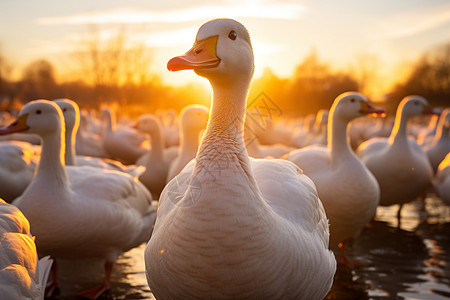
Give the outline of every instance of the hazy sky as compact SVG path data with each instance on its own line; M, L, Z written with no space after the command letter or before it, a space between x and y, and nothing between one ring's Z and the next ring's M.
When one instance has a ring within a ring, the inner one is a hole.
M379 0L375 1L347 0L341 1L321 0L260 0L214 1L150 0L89 0L66 1L56 0L0 0L0 52L16 65L25 65L34 59L49 58L60 67L72 57L65 55L79 45L81 37L88 32L88 24L97 24L103 36L115 34L122 25L132 42L144 42L153 49L154 57L151 71L160 74L166 83L175 84L197 78L192 72L169 73L166 69L166 63L172 56L184 53L192 46L199 25L213 18L224 17L235 18L244 24L250 32L255 53L256 77L268 66L277 74L284 77L290 76L298 63L314 49L322 60L339 68L354 64L360 56L377 56L380 76L388 81L393 72L400 72L397 66L412 61L426 50L450 40L450 0Z

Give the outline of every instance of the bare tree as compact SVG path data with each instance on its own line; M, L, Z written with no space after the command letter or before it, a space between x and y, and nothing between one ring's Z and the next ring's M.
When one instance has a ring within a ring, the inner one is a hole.
M0 53L0 97L3 96L6 92L6 87L8 80L9 77L11 73L12 68L10 64L1 52Z
M95 89L95 98L104 101L119 101L123 104L127 104L129 100L127 93L137 88L142 89L147 83L151 77L149 70L151 62L152 52L143 42L131 43L129 36L124 27L119 28L117 32L107 37L102 37L99 28L92 24L89 28L87 36L82 43L80 49L76 54L76 60L79 61L83 72Z
M411 94L418 94L427 98L433 106L447 106L450 98L450 42L435 47L420 57L413 66L410 74L405 81L396 85L388 99L396 105L404 96Z
M20 85L20 93L22 97L25 101L41 98L46 98L50 99L55 98L59 96L59 89L55 77L55 70L53 66L49 61L42 59L38 60L35 60L25 67Z

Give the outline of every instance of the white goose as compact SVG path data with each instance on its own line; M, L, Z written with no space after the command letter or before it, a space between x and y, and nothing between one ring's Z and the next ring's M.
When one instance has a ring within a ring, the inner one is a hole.
M429 122L427 127L423 128L420 128L420 130L418 130L417 139L418 144L422 146L422 147L426 146L431 142L433 141L434 137L436 134L439 121L440 117L439 114L433 114L430 118Z
M311 146L296 150L284 157L293 162L302 169L307 176L311 178L317 187L318 193L330 221L330 244L344 242L340 253L339 262L351 267L359 263L348 258L346 254L346 249L349 239L356 237L367 223L374 217L379 202L380 190L376 179L352 151L348 139L348 125L353 119L370 114L383 114L384 110L374 109L362 94L354 92L347 92L337 97L331 108L328 120L328 139L327 146Z
M30 225L28 221L19 209L13 205L7 204L0 198L0 295L2 299L15 300L31 299L36 300L44 300L45 288L52 264L52 260L48 256L38 259L35 242L30 232Z
M407 122L412 117L434 112L430 107L426 99L420 96L413 95L404 98L400 103L397 109L394 126L388 139L384 138L377 138L371 139L361 144L357 150L357 154L375 176L380 186L381 194L380 205L387 206L395 204L400 204L398 215L400 219L401 209L403 204L414 200L425 192L430 185L433 172L427 157L424 153L419 145L413 140L407 137Z
M436 130L436 133L433 139L427 146L423 146L424 151L428 157L433 168L433 170L435 173L440 163L450 151L450 108L445 108L440 115L440 116Z
M327 125L329 112L325 109L322 109L317 112L314 125L313 125L312 129L309 133L306 138L305 145L326 145L327 143Z
M164 139L160 122L154 115L144 114L139 117L136 124L133 127L139 131L150 135L151 149L146 153L136 160L136 164L146 168L144 172L139 176L139 180L150 190L154 199L159 199L161 192L165 186L170 164L177 154L178 147L171 147L167 149L164 148Z
M218 19L205 23L199 30L193 48L184 55L171 59L168 63L168 69L174 71L192 68L198 75L208 78L214 91L208 124L195 159L165 187L159 203L158 214L153 235L145 250L147 279L151 289L157 299L280 299L322 299L330 289L336 267L335 257L328 249L328 225L325 213L313 183L293 163L283 160L250 160L246 151L243 136L247 94L253 73L253 53L248 32L243 25L231 19Z
M151 202L151 196L145 187L131 176L122 172L106 171L98 168L74 166L64 166L64 120L61 109L54 103L46 100L31 101L21 109L17 121L0 131L0 135L16 132L38 133L42 140L41 158L34 179L21 196L13 202L27 217L37 238L38 250L40 254L47 254L57 258L74 259L78 258L97 257L105 259L105 279L99 287L78 294L90 298L96 298L109 287L109 279L113 263L119 254L141 244L149 239L155 217L155 207ZM53 289L57 283L56 274L54 273Z
M180 113L180 122L179 126L180 136L180 142L177 157L171 162L166 182L169 182L174 177L181 172L184 167L196 156L198 149L200 137L200 132L205 129L208 118L208 109L202 105L189 105L184 107Z
M293 146L297 148L301 148L307 146L307 138L308 136L313 130L316 119L316 114L311 113L306 116L303 121L303 125L298 129L294 135L291 143Z
M80 125L76 135L76 144L75 148L78 155L82 155L96 157L102 157L104 158L109 157L103 146L102 139L99 133L95 132L98 128L96 122L95 124L90 115L88 115L86 111L80 111Z
M40 156L40 147L31 144L27 142L19 141L8 141L0 141L0 197L9 203L22 194L31 181Z
M255 158L279 158L295 149L284 144L279 143L262 145L260 142L260 138L265 134L264 129L254 122L249 125L247 123L244 130L244 136L246 144L246 148L248 153L250 157ZM290 138L284 140L289 141L292 139Z
M115 115L110 109L106 108L101 111L101 118L105 123L105 127L102 136L102 140L103 146L106 151L112 158L120 161L125 164L134 164L138 158L148 152L149 148L145 146L146 141L145 137L137 134L136 130L128 127L119 127L116 123Z
M78 142L78 134L80 122L80 112L78 104L74 101L65 98L63 99L53 100L62 110L65 122L65 161L66 165L90 166L104 169L124 172L129 174L134 177L138 176L144 172L144 168L133 165L124 165L118 161L106 158L96 157L81 155L76 155L76 145Z

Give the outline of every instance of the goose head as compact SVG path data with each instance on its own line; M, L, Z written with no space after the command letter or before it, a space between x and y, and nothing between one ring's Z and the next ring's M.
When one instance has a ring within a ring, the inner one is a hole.
M404 98L400 103L398 107L398 111L400 111L402 115L409 118L410 117L429 114L437 114L437 112L432 109L428 102L424 97L416 95L411 95Z
M69 99L58 99L53 101L60 107L64 117L66 129L67 132L75 131L75 133L78 129L80 124L80 114L79 107L76 102L73 101Z
M348 122L356 118L369 114L376 115L376 116L385 114L385 111L382 109L378 109L372 106L366 98L365 96L360 93L354 92L347 92L338 96L334 102L330 110L330 116L337 117Z
M202 25L198 31L195 42L192 48L183 55L172 58L167 65L168 70L173 71L192 69L200 76L207 78L213 84L228 83L239 81L249 83L253 75L254 67L254 60L252 47L249 34L245 27L240 23L231 19L215 19Z
M64 128L61 128L62 122L64 122L64 118L61 110L58 105L51 101L45 100L36 100L28 103L20 110L17 120L5 128L0 130L0 135L8 134L17 132L32 133L37 134L42 137L55 134L59 131L64 131Z
M183 129L194 132L198 132L206 127L207 122L209 113L207 108L202 105L189 105L184 107L180 114L181 125Z
M156 134L154 133L160 131L161 126L159 121L157 117L149 114L144 114L139 117L136 123L133 127L134 128L144 133L150 134Z

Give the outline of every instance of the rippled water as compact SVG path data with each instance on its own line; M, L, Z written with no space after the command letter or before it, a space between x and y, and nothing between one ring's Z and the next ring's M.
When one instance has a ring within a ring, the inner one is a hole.
M334 284L326 299L450 299L450 207L443 204L441 200L432 195L423 202L416 202L405 205L402 211L402 223L398 224L396 215L398 206L378 208L376 219L366 227L358 238L354 240L349 249L349 256L366 263L367 267L357 268L352 270L340 267L336 274ZM111 291L100 299L154 299L146 282L143 254L146 245L131 250L120 257L113 270ZM61 287L60 295L52 298L61 300L76 299L72 294L94 286L100 283L103 277L103 267L101 261L86 261L84 262L63 262L59 263Z

